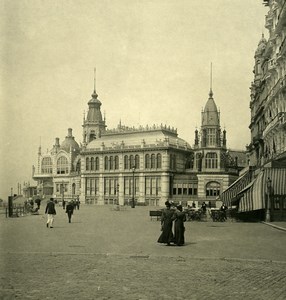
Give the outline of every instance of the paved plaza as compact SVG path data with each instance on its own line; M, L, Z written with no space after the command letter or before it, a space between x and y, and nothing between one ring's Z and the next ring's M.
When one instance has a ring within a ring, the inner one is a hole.
M286 291L286 232L261 223L245 223L228 221L223 223L209 221L201 222L186 222L185 246L181 247L172 246L170 248L156 242L160 234L160 221L150 220L148 207L139 207L118 211L113 210L109 207L87 206L82 205L75 213L70 225L62 207L56 206L57 212L54 228L47 228L43 202L39 214L6 219L4 215L0 215L1 235L1 258L0 262L1 278L0 299L147 299L285 299Z

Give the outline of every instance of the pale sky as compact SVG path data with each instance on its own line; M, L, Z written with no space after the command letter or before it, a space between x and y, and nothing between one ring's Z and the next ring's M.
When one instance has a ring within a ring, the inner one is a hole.
M62 142L67 134L67 129L71 127L77 143L82 142L82 128L83 112L87 111L93 88L93 71L96 66L96 88L101 104L102 113L106 112L106 122L109 129L116 127L120 119L125 126L164 124L177 128L179 136L193 146L195 129L201 125L201 111L207 100L210 87L210 63L213 67L213 79L212 84L215 101L221 113L221 126L227 130L227 148L245 150L245 145L250 143L250 132L248 127L250 122L250 86L253 79L254 53L263 32L268 37L264 24L267 10L259 0L70 0L0 0L1 105L0 116L1 152L0 197L6 200L12 187L17 194L17 184L32 180L32 165L37 165L37 152L41 141L43 153L51 149L57 136Z

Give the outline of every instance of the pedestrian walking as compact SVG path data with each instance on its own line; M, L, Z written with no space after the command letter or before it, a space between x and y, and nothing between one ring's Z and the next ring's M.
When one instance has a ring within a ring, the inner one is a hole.
M166 208L162 211L161 222L161 230L162 232L157 242L160 243L164 243L168 245L166 246L170 246L170 243L173 242L173 233L172 231L173 219L172 219L174 212L175 211L171 210L171 205L169 201L166 201L165 204Z
M73 214L74 208L74 204L73 206L72 202L68 202L68 204L66 206L66 212L68 216L68 220L70 224L71 222L71 218Z
M51 198L50 199L46 206L45 213L46 215L47 213L47 224L46 222L47 229L48 227L53 228L54 217L56 214L55 205L53 200L55 199Z
M79 210L80 204L79 196L78 198L77 196L75 203L78 210Z
M222 221L226 221L227 219L227 217L226 212L228 208L226 207L228 206L225 206L224 202L220 208L220 209L222 216Z
M175 223L174 228L174 242L177 246L181 246L184 245L185 242L184 235L185 230L184 223L186 220L186 215L183 211L182 205L178 205L173 217L172 217Z

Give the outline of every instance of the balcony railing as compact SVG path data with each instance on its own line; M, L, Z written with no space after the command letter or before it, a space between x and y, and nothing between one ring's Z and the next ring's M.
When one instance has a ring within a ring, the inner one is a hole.
M281 112L277 114L269 124L268 124L263 132L263 137L264 137L273 129L277 126L283 124L285 124L286 118L286 112Z

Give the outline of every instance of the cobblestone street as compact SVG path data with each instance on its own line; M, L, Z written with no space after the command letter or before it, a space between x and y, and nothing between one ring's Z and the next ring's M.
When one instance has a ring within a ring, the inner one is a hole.
M67 221L67 217L62 208L57 206L57 214L53 230L46 227L46 217L43 213L44 205L40 215L6 219L1 214L1 286L0 299L7 299L276 299L285 299L286 289L286 255L285 251L286 239L286 232L260 223L242 223L228 221L224 223L204 222L186 222L186 245L182 247L167 247L156 242L160 232L160 221L150 220L148 207L127 208L123 211L114 211L107 207L83 206L74 214L71 225Z

